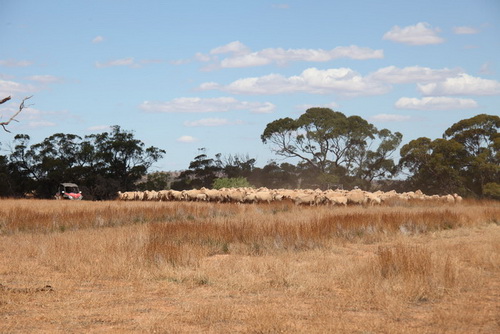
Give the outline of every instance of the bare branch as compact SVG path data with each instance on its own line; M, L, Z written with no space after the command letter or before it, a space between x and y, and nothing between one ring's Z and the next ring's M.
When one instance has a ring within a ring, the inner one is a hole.
M14 118L25 108L25 101L31 98L33 96L28 96L30 97L25 97L22 101L19 107L19 109L9 120L4 122L0 122L0 124L6 132L11 132L5 127L8 125L9 125L11 121L18 121ZM9 96L0 101L0 105L1 104L11 99L11 97Z
M0 99L0 104L2 104L10 100L11 98L11 96L9 96L5 98L1 100Z

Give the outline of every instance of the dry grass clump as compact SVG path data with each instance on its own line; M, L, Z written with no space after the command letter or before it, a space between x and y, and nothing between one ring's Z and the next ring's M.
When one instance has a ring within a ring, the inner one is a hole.
M200 203L120 202L84 202L0 200L0 282L6 289L0 288L0 332L213 333L498 333L500 329L500 242L500 204L493 202L467 202L458 206L418 203L381 207L298 207L285 203L265 205L247 205ZM46 285L53 286L53 291L39 290Z
M275 254L282 251L300 251L325 247L334 242L359 241L371 243L383 240L389 236L400 235L412 235L467 226L473 226L481 222L496 222L500 213L500 207L432 207L403 209L390 207L370 208L325 208L321 207L301 208L290 206L271 206L252 211L254 206L238 207L230 214L218 214L179 217L176 221L160 222L149 224L149 237L145 252L148 259L158 263L166 262L172 265L195 265L204 257L219 254L260 255Z
M364 265L349 269L345 274L348 278L342 280L345 287L354 292L351 296L353 300L369 302L374 308L384 308L389 304L394 303L401 306L407 303L417 303L434 302L443 298L448 294L456 293L464 284L468 284L463 274L459 279L459 266L455 257L448 255L443 258L440 254L436 254L427 248L420 246L397 243L389 246L379 246L377 251L372 260Z

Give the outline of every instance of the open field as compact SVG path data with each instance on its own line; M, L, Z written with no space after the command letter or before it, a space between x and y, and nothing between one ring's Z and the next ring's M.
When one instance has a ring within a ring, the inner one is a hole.
M379 207L299 207L289 203L251 205L172 202L88 202L0 199L0 333L150 333L500 333L500 202L467 201L454 205L419 202L395 202Z

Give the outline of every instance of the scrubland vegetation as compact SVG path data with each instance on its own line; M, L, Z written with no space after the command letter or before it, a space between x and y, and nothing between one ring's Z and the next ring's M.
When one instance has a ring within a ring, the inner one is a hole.
M0 332L15 333L27 332L66 333L70 332L165 333L498 333L500 329L500 202L465 200L459 204L412 201L394 201L378 207L322 207L296 206L290 203L252 204L173 202L88 202L0 199ZM48 285L53 289L40 289Z

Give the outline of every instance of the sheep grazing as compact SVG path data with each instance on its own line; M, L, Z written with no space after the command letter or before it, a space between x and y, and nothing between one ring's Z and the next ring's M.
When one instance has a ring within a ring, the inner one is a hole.
M387 192L378 191L374 192L370 192L359 189L355 189L350 191L342 190L299 189L235 188L209 189L204 188L199 189L187 190L180 191L172 190L151 191L118 192L117 199L121 201L188 201L205 202L228 203L270 203L280 201L288 201L300 205L316 206L316 205L339 206L355 205L368 206L382 205L384 202L399 201L411 201L415 200L428 201L433 201L450 204L457 204L462 202L463 198L457 194L449 194L441 196L437 195L427 196L420 190L410 192L398 193L394 190Z

